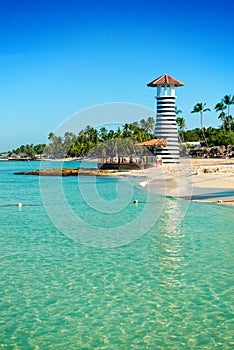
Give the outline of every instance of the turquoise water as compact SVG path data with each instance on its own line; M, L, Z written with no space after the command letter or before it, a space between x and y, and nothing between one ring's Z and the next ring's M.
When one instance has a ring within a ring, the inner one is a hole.
M90 207L85 196L90 194L93 184L90 178L83 179L82 185L86 192L82 194L76 177L62 178L62 184L66 200L74 214L93 227L103 225L106 230L125 226L131 220L135 233L128 226L130 241L123 245L121 239L115 248L98 249L103 236L98 236L96 246L82 242L82 225L74 239L54 226L43 205L38 176L14 176L13 171L37 169L40 165L35 162L0 162L0 220L1 296L0 343L2 349L185 349L230 349L234 348L233 325L233 261L234 207L201 203L191 203L187 209L187 202L173 200L169 198L165 200L155 194L155 200L148 204L157 219L147 233L138 236L134 224L138 217L144 210L148 197L134 181L129 193L141 200L138 206L130 203L121 208L121 215L110 213L111 217L110 221L104 209L99 212L95 207ZM123 193L127 193L127 187L122 179L99 178L96 182L98 196L114 206ZM43 187L48 183L48 192L53 194L55 179L45 177ZM58 209L57 201L53 202L49 196L48 204ZM14 205L19 202L31 205L20 208ZM65 219L66 226L71 226ZM119 218L114 220L115 214Z

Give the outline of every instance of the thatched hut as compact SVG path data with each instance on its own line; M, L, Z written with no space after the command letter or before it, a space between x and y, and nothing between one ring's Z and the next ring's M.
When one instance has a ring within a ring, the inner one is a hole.
M116 148L114 152L107 148L106 148L103 156L99 160L99 168L102 169L139 169L147 167L155 166L157 164L156 157L157 153L157 149L162 147L166 147L167 143L167 139L163 138L159 139L153 139L139 143L135 143L135 145L131 139L132 144L126 143L126 140L122 140Z

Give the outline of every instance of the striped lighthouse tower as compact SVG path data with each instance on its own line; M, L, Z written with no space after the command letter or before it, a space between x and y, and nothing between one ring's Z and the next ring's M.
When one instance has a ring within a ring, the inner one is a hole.
M157 87L157 94L156 98L157 102L156 119L156 130L155 130L157 138L167 138L167 146L164 148L157 148L157 154L161 156L163 163L180 163L178 136L176 122L176 117L175 102L176 98L175 93L175 87L184 86L183 83L170 76L165 74L161 76L155 80L146 85L149 87Z

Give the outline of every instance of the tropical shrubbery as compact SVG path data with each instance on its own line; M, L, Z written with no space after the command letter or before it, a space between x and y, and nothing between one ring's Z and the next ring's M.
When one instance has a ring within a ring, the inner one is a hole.
M30 144L31 145L27 144L26 145L22 145L16 149L13 149L10 153L26 155L33 158L35 155L39 155L43 154L44 150L46 146L46 144L36 144L38 145Z
M62 157L66 155L70 157L80 157L87 155L94 147L96 150L101 149L102 144L109 142L112 140L125 139L131 140L135 142L141 142L146 141L154 137L153 133L155 126L155 122L153 117L149 117L147 120L143 119L140 121L140 125L138 122L124 124L121 129L119 126L116 130L109 130L103 127L98 130L89 125L85 129L80 131L78 135L70 132L66 132L63 137L57 136L53 133L49 133L49 145L46 149L46 153L50 155L55 157L60 156Z
M206 108L206 103L197 103L194 107L191 113L199 113L200 117L200 129L196 129L185 131L185 118L177 116L182 112L176 108L177 119L176 120L178 127L178 131L182 142L191 142L202 141L207 146L217 146L222 145L226 146L234 143L234 120L230 112L230 107L234 102L234 96L229 95L225 95L221 101L215 105L214 110L220 113L218 117L222 123L221 127L217 129L212 127L204 128L203 125L203 112L211 112L210 108ZM225 112L227 109L227 113Z
M94 148L97 150L102 148L104 143L114 140L114 147L117 145L117 140L129 139L132 143L143 142L155 137L154 133L155 125L155 120L152 116L147 119L143 119L139 122L127 123L115 130L109 130L103 127L98 130L89 125L77 135L71 132L66 132L63 137L58 136L51 132L48 137L49 145L42 144L36 145L22 145L10 153L25 154L31 157L45 153L52 157L62 157L66 156L73 157L82 157L88 154ZM210 127L206 128L203 127L203 113L211 110L206 107L206 103L197 103L194 107L191 113L199 113L200 117L200 127L192 130L186 130L185 119L179 116L182 112L176 108L178 132L180 137L181 142L201 142L208 147L225 145L223 146L234 145L234 120L230 112L230 107L234 102L234 96L229 95L225 95L221 101L215 105L214 110L219 113L218 117L222 123L219 128Z
M210 127L208 128L204 128L202 133L201 130L197 128L192 130L184 131L179 131L179 134L182 142L199 142L203 140L205 134L205 140L204 144L207 143L210 147L215 146L219 146L223 145L226 146L230 145L234 145L234 131L231 131L225 132L221 129L218 129Z
M67 156L72 157L82 157L90 153L94 147L96 151L101 150L103 144L108 143L110 144L113 139L113 149L117 144L117 140L127 139L130 141L126 147L130 147L132 143L142 142L154 138L155 121L153 117L148 117L150 118L140 120L140 123L136 122L132 123L127 123L115 130L109 130L103 127L98 130L89 125L77 135L71 132L66 132L63 137L55 135L52 131L48 136L49 144L47 145L23 145L12 151L12 153L19 154L26 154L31 157L35 156L35 154L40 154L44 153L48 156L53 157L63 157Z

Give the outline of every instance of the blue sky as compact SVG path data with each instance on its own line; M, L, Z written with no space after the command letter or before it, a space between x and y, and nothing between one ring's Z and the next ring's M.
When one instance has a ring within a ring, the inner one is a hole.
M54 130L68 117L81 110L98 104L114 102L130 102L154 109L154 100L155 90L145 85L165 72L184 82L186 86L177 89L177 105L183 112L188 129L199 126L199 115L189 113L197 102L206 102L211 109L225 94L233 94L234 71L233 66L234 49L233 42L233 16L234 4L232 0L160 1L154 0L136 1L120 1L30 0L0 0L0 121L0 151L11 149L22 144L46 142L48 133ZM213 111L204 115L204 125L219 126L217 114ZM97 125L100 121L98 115L93 118L93 125ZM114 120L110 117L110 122L119 122Z

